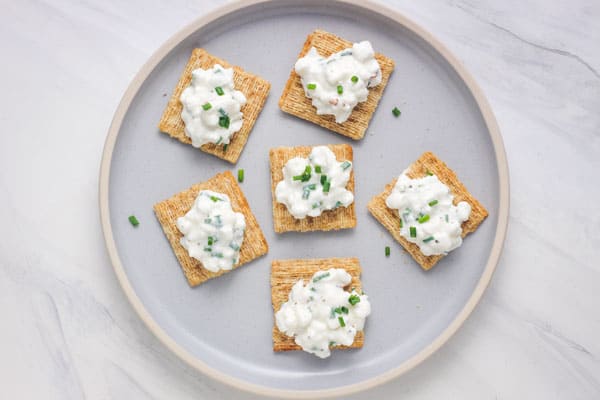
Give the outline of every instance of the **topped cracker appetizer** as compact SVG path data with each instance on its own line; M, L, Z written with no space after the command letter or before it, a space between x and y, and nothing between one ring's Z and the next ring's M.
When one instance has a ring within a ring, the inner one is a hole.
M368 208L371 213L411 255L423 269L427 270L433 267L437 262L451 251L461 246L462 240L467 234L475 231L488 214L487 210L470 194L451 169L431 152L426 152L396 179L387 185L382 193L374 197L368 204Z
M251 74L236 66L232 67L229 63L210 54L203 49L194 49L181 77L171 97L159 123L159 129L184 143L191 145L232 163L236 163L270 91L270 83L260 77Z
M270 149L271 181L273 202L274 226L277 233L292 231L308 231L353 228L356 224L354 205L354 193L353 153L350 145L282 147Z
M291 74L279 102L280 109L286 112L356 140L363 137L394 67L394 62L380 53L375 54L370 42L364 41L354 44L322 30L317 30L309 35Z

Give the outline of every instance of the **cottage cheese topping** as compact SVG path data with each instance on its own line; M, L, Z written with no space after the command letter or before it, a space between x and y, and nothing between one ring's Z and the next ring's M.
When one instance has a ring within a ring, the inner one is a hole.
M337 123L342 123L348 119L357 103L366 101L368 96L368 89L381 83L382 76L380 67L374 56L374 51L369 41L354 43L352 47L331 55L327 58L320 56L314 47L303 57L298 60L295 65L295 70L300 76L307 97L312 98L312 104L316 109L317 115L330 114L334 115Z
M295 218L301 219L307 216L316 217L326 210L331 210L341 206L346 207L350 205L354 199L353 193L345 188L349 180L353 164L349 161L338 161L332 151L327 146L318 146L313 148L308 158L296 157L289 160L283 168L284 179L277 184L275 194L277 202L283 203Z
M181 93L180 100L183 106L181 116L185 124L185 134L191 138L193 147L199 147L207 143L212 143L225 145L229 143L233 134L241 129L243 122L243 115L240 111L241 107L246 104L246 98L242 92L234 89L233 72L231 68L226 69L217 63L211 70L197 69L193 71L191 84Z
M461 224L469 218L471 206L463 200L454 207L453 202L454 197L447 186L440 181L437 176L431 175L416 179L411 179L403 173L398 179L394 188L386 200L387 207L398 210L401 219L400 230L401 235L409 241L418 245L422 253L427 256L445 254L458 247L462 244L462 231Z
M296 343L304 350L321 358L330 357L330 348L339 345L349 346L353 343L357 331L363 330L366 317L371 313L371 306L367 296L354 290L350 292L344 291L343 287L348 286L353 278L343 269L331 269L315 273L305 287L303 279L296 282L291 291L287 302L283 304L275 316L277 328L283 333L289 336L293 336Z
M217 272L221 270L230 270L239 262L239 254L244 238L246 224L243 214L232 210L230 200L227 195L207 190L199 193L190 211L184 216L177 219L177 227L184 236L180 240L181 245L188 250L189 255L201 262L204 268L212 272Z

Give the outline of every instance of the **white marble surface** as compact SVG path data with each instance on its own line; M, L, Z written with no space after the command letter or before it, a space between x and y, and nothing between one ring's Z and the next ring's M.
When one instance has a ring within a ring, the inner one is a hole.
M0 264L0 397L14 399L186 399L255 398L205 378L181 362L154 338L130 307L117 282L104 249L97 209L97 178L102 146L111 117L130 79L160 44L192 19L220 5L223 1L15 1L0 0L0 41L2 45L0 115ZM390 4L432 32L456 54L479 81L495 111L504 138L511 171L511 212L509 232L501 262L485 297L465 326L435 355L407 375L355 398L454 399L600 399L600 165L600 3L596 0L553 1L539 0L432 1L388 0Z

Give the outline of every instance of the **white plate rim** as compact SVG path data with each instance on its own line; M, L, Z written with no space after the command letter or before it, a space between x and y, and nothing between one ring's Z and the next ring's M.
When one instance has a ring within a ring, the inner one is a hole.
M354 384L319 390L284 390L251 383L228 375L213 368L188 352L166 333L152 317L134 290L122 264L117 250L110 219L109 194L110 172L113 150L124 118L135 96L149 75L168 53L192 33L215 20L235 11L276 0L242 0L221 7L198 18L176 33L157 49L137 73L126 90L116 110L107 134L101 161L99 181L99 203L101 224L106 248L118 281L131 305L150 331L170 350L186 363L207 376L220 382L244 391L271 397L290 398L337 397L360 392L387 382L407 372L425 360L446 343L463 324L479 302L492 277L499 260L507 231L509 211L509 172L503 141L493 112L481 89L466 68L445 46L426 30L397 11L372 0L336 0L331 3L352 5L390 18L422 39L435 49L455 71L467 87L475 100L484 120L492 142L498 169L499 195L498 220L493 244L485 268L470 297L455 318L440 335L418 353L398 366L372 378Z

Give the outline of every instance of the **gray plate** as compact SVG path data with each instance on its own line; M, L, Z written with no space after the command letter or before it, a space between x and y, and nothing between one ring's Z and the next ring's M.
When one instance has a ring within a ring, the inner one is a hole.
M375 11L382 7L312 1L298 5L287 1L262 4L243 3L227 7L200 20L177 35L157 52L135 79L119 107L108 138L102 166L100 195L103 225L109 253L123 287L141 317L164 343L187 361L209 375L239 387L273 395L288 395L295 391L317 391L321 394L340 394L372 386L405 371L432 353L459 327L481 296L496 264L504 237L508 204L508 182L503 147L492 114L472 79L443 47L421 29L394 12L384 9L385 17ZM241 185L271 247L268 255L230 273L192 289L188 285L152 211L153 204L233 166L158 132L157 123L191 51L198 46L272 82L271 94L236 167L245 169L246 181ZM371 300L373 311L367 322L365 344L362 350L338 351L324 361L303 352L273 353L271 335L273 322L269 283L270 261L279 258L331 257L358 256L363 268L362 283ZM353 41L369 39L376 50L396 60L396 68L364 139L356 142L279 111L277 101L307 34L318 27ZM424 151L430 150L444 160L491 213L488 219L464 243L429 272L424 272L367 212L366 203ZM268 148L281 145L307 145L349 142L355 150L357 228L333 233L274 234L272 226ZM126 218L134 213L142 223L134 230ZM390 111L397 105L403 113L396 119ZM384 246L391 246L391 257L384 257Z

